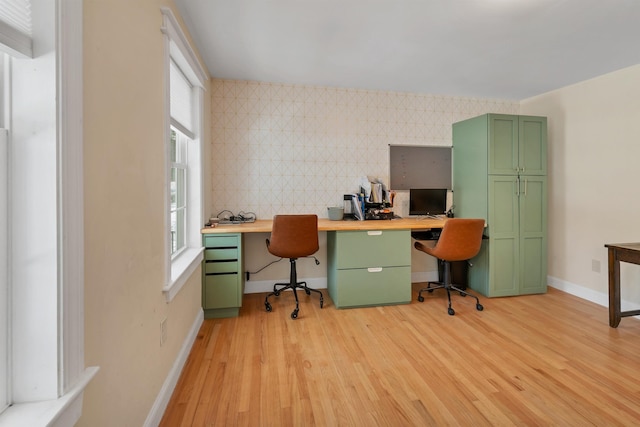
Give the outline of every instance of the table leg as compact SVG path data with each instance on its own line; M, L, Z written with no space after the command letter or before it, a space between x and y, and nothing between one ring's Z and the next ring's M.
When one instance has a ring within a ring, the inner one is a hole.
M621 318L621 305L620 282L620 261L618 260L615 248L609 248L608 253L609 292L609 321L610 327L615 328L619 325Z

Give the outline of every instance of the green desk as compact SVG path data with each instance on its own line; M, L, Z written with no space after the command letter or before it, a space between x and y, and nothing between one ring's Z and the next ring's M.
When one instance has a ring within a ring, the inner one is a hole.
M339 308L409 303L411 296L411 230L427 230L443 227L447 219L414 218L371 221L336 221L320 218L318 222L318 230L327 232L327 288L334 305ZM270 233L272 226L272 220L258 220L252 223L222 225L202 229L205 258L203 262L203 307L206 318L238 316L244 290L243 252L243 236L247 233Z

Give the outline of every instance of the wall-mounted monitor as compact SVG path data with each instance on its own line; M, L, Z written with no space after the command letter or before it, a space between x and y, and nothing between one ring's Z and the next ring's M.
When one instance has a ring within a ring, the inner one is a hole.
M409 215L412 216L437 215L445 215L447 208L447 189L419 189L411 188L409 191Z

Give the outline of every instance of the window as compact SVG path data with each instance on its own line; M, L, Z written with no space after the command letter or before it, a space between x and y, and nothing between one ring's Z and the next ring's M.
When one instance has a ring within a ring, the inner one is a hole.
M188 170L187 153L189 139L179 131L172 127L171 130L171 139L170 156L171 160L170 181L170 211L171 253L173 258L185 248L187 226L186 222L187 206L187 174Z
M0 126L5 128L6 143L0 142L0 285L0 295L0 360L0 408L6 407L0 415L0 425L48 425L56 420L59 425L74 425L82 411L82 393L98 369L84 367L84 288L82 168L82 3L73 1L27 0L4 0L0 7L0 50L8 53L1 68ZM28 16L17 12L26 8L36 17L30 34L10 19Z
M165 136L167 201L166 206L167 217L166 224L167 233L166 248L167 259L166 280L163 290L168 301L172 299L195 270L202 260L202 248L200 230L203 224L202 167L202 151L203 95L204 84L208 77L190 46L170 8L161 8L163 15L163 24L162 31L165 36L165 70L167 90L166 103L166 124Z

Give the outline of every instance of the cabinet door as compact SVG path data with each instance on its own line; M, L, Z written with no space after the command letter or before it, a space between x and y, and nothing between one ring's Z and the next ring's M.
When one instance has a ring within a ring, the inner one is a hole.
M520 261L521 271L520 294L546 293L547 285L547 266L546 249L547 245L546 190L546 176L520 176L520 195L519 199L520 209Z
M488 156L489 168L489 174L510 175L517 174L518 168L518 116L506 115L496 115L492 114L488 116L489 122L489 129L488 133L489 143Z
M520 247L519 242L519 225L518 178L514 176L491 175L489 179L489 202L490 206L488 226L486 231L489 237L489 296L502 296L515 295L519 293L519 278L520 273L518 264Z
M519 131L518 157L519 173L522 175L546 175L547 153L547 119L544 117L528 116L520 116L518 125Z

